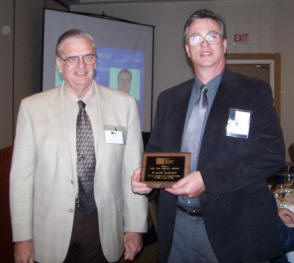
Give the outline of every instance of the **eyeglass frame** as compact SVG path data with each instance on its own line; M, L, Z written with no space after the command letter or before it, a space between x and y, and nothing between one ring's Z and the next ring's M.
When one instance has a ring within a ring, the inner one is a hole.
M65 59L60 56L58 56L61 60L69 66L72 67L76 66L81 61L88 65L92 65L96 63L97 55L92 53L89 53L89 54L78 56L70 56L66 58ZM93 57L93 62L89 63L90 62L86 62L85 58L90 56ZM69 60L72 59L74 60ZM73 62L68 62L71 61ZM75 60L76 59L78 60Z
M197 33L192 35L187 38L186 42L190 44L188 45L195 46L200 46L204 40L208 42L206 43L213 44L217 44L219 41L221 37L222 39L222 33L214 31L210 31L206 33L204 37L203 36L203 35ZM200 40L198 44L193 44L192 45L191 40L191 38L195 37L201 37L201 42ZM212 35L218 36L218 38L214 41L216 42L207 39L207 36L211 36Z

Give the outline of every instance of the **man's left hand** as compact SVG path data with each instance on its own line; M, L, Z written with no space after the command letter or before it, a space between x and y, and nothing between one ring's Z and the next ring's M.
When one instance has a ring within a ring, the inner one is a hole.
M195 197L200 195L205 191L205 187L200 171L196 171L189 174L174 184L170 187L165 189L167 191L173 194L178 195L185 195L191 198L191 197Z
M127 260L134 260L135 257L138 252L142 249L143 245L141 233L135 232L126 232L124 236L124 248L125 246L124 259Z

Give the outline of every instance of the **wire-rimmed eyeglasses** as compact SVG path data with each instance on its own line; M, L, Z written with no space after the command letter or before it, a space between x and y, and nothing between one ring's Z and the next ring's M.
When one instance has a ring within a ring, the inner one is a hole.
M70 56L66 58L65 59L60 56L58 57L62 60L69 66L75 66L81 61L83 61L85 64L90 65L96 63L97 54L87 54L86 55L78 56Z
M215 44L219 42L221 35L220 33L214 31L210 31L204 36L203 36L199 34L194 34L190 36L187 40L188 43L192 46L198 46L205 40L210 44Z

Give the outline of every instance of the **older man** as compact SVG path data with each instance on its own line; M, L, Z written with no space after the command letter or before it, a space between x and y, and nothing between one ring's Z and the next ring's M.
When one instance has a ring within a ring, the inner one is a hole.
M159 229L159 261L173 263L249 263L266 262L280 255L279 235L277 225L277 214L272 197L265 180L284 165L284 144L279 122L274 109L271 88L264 82L246 77L226 69L225 53L227 49L226 30L224 20L212 11L203 9L197 11L190 16L185 25L185 49L193 68L194 78L163 92L158 99L156 119L147 149L150 152L191 152L191 173L169 188L160 190L158 207ZM151 189L139 181L139 170L132 177L133 191L140 193L148 193Z
M140 232L146 231L146 221L147 207L145 197L132 194L130 180L133 169L139 166L142 147L140 128L135 100L127 94L99 86L93 79L96 66L96 48L91 35L79 30L69 30L59 37L56 48L56 61L59 72L64 76L64 81L60 87L26 98L21 103L18 116L11 174L11 210L16 262L26 263L35 261L44 263L73 262L79 263L110 262L118 261L124 249L125 259L133 259L142 246Z

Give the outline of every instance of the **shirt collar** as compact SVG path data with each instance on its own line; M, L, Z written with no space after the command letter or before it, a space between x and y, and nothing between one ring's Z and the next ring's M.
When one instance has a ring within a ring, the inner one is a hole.
M218 87L221 79L224 72L224 70L208 82L205 86L207 87L208 91L212 88L210 87ZM198 89L200 89L201 86L204 85L196 76L195 78L195 82L194 86Z
M90 98L93 97L94 93L94 85L93 83L91 88L83 97L79 98L78 98L71 92L66 88L66 84L63 82L62 86L63 88L64 97L65 101L65 105L71 106L72 105L76 105L79 100L81 100L85 103L87 104L87 100L88 102Z

